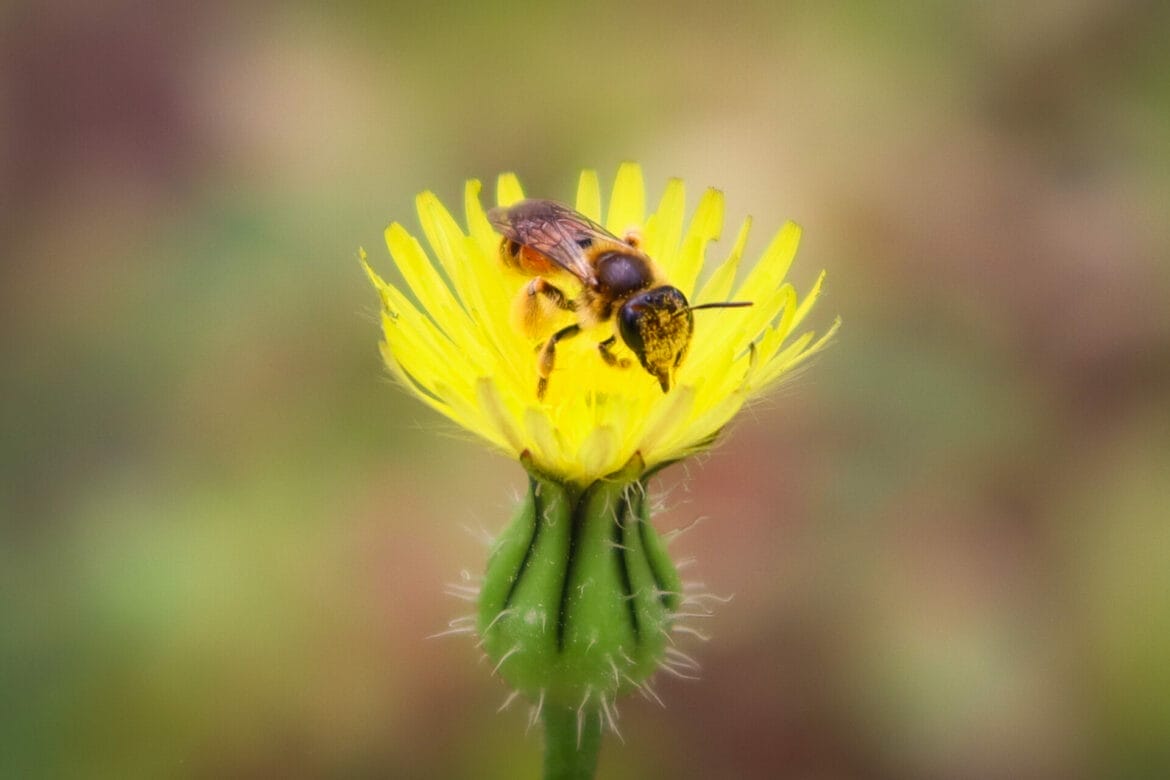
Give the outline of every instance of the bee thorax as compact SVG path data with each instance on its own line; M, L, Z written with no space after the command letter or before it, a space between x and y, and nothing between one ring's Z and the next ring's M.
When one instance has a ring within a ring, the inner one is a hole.
M631 254L615 252L610 252L601 256L596 262L597 278L601 287L611 295L617 297L626 295L648 287L653 279L653 274L650 266L644 258Z

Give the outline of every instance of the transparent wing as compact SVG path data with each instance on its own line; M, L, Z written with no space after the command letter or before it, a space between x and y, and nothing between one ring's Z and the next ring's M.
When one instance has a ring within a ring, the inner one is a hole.
M528 199L508 207L497 207L488 211L488 218L496 229L508 240L539 253L576 277L585 285L596 288L598 283L591 258L597 257L607 248L628 253L632 248L580 213L556 201Z

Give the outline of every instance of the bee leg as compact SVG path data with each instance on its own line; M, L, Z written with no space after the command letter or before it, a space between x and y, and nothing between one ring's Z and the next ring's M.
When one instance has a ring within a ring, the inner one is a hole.
M560 289L543 278L537 277L530 282L527 287L527 293L529 297L535 299L537 295L542 295L559 308L566 311L574 311L574 304Z
M554 366L556 345L558 341L577 335L581 330L580 324L573 324L557 331L550 337L541 350L538 360L538 366L539 378L537 388L537 399L543 399L547 388L549 378Z
M616 342L616 336L611 336L598 344L599 353L606 364L612 367L624 369L631 365L631 361L626 358L620 358L612 353L611 349Z
M533 337L548 333L547 324L550 318L557 316L557 310L571 311L575 309L574 302L561 290L544 279L539 277L531 280L516 297L513 310L513 324L524 334Z

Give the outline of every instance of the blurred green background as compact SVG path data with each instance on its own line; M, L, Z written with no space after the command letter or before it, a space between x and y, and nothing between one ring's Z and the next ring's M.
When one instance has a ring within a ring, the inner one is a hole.
M457 208L464 179L516 171L534 195L571 198L579 168L596 166L607 186L621 159L642 162L653 201L670 175L726 190L729 221L753 214L756 247L787 217L806 228L794 274L801 290L824 267L830 279L814 320L845 319L837 342L806 371L748 412L711 457L665 474L663 530L709 518L675 545L691 577L735 598L710 622L702 682L661 681L666 710L636 699L622 706L624 745L611 738L602 752L603 778L1024 778L1165 777L1170 769L1170 65L1168 5L1156 2L659 4L190 3L49 1L0 7L0 586L0 777L319 777L504 778L535 776L540 737L524 733L524 707L494 714L505 693L467 639L425 639L469 607L443 594L444 584L481 571L487 552L471 531L500 529L523 478L519 467L469 441L390 383L378 361L375 298L355 260L359 244L387 271L380 231L392 219L416 229L412 196L429 187Z

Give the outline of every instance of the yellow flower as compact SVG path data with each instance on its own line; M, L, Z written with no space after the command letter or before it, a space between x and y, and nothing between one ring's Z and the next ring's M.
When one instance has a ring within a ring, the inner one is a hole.
M642 235L642 247L693 305L732 300L753 302L751 307L696 312L691 348L668 393L663 393L656 378L636 367L624 369L605 365L595 345L610 335L609 325L558 345L556 366L543 401L537 397L537 343L521 334L511 323L512 302L529 280L505 268L499 257L500 236L494 232L479 199L481 183L469 180L465 189L465 230L430 191L417 196L417 208L430 253L398 222L384 233L389 251L410 293L383 280L370 266L363 250L361 260L381 299L384 361L398 380L426 404L511 455L527 453L533 467L567 482L585 486L621 468L638 453L648 469L683 457L708 445L748 399L770 386L825 345L839 324L838 319L820 339L808 331L792 340L821 291L823 273L802 300L784 279L797 247L801 229L789 222L779 229L759 259L736 286L751 219L745 219L726 258L704 277L707 246L721 235L724 205L721 191L707 189L687 225L683 182L670 180L656 210L647 215L642 170L634 163L620 166L605 215L597 175L588 169L580 175L575 208L619 236L633 229ZM525 198L516 176L504 173L497 182L497 204L506 206Z

